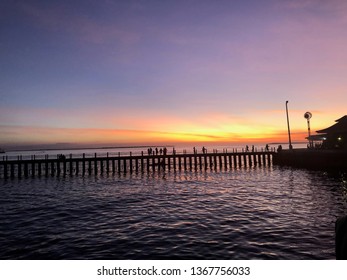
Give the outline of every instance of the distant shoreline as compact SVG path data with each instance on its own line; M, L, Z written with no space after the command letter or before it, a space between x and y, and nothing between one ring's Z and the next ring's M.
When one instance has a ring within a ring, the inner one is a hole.
M92 147L72 148L74 147L68 148L39 148L19 149L12 149L4 151L6 152L23 152L42 151L48 151L67 150L96 150L115 149L120 149L139 148L144 148L163 147L175 147L171 145L142 145L140 146L119 146L99 147Z
M159 145L136 145L118 146L114 146L92 147L59 147L46 147L48 148L40 147L36 147L38 148L32 147L22 147L6 149L5 148L4 152L32 152L36 151L40 152L45 151L59 151L64 150L69 151L78 150L76 151L85 150L97 150L118 149L122 149L143 148L153 148L160 147L175 148L175 145L169 144L171 145L165 145L161 144ZM285 145L289 143L287 142L271 142L266 144L270 145ZM298 144L307 144L307 141L299 141L295 142L292 142L293 145ZM246 143L241 143L246 145L248 144ZM191 142L190 144L194 146Z

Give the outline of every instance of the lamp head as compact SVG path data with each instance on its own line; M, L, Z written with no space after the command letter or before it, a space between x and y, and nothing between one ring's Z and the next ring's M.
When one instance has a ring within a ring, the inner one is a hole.
M308 120L311 118L312 118L312 114L310 112L306 112L304 115L304 118Z

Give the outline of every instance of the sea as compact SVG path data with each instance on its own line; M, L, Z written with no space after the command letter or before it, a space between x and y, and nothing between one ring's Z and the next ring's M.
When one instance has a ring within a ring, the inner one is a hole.
M0 179L0 259L5 260L51 260L104 260L183 259L264 260L269 259L302 260L335 259L335 220L347 214L347 175L343 173L306 170L271 165L244 166L225 169L176 171L170 170L140 173L59 176ZM62 154L122 154L146 152L148 147L139 147L72 150L60 150L14 151L5 153L7 157L29 156L34 155L39 156ZM219 151L246 148L243 146L211 146L206 149ZM191 151L193 147L174 147L178 153Z

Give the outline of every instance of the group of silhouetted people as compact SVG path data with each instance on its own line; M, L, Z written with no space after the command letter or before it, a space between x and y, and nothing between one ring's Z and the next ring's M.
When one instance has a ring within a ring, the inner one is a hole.
M246 152L249 152L249 147L250 146L246 145ZM254 152L255 151L255 147L253 144L252 147L251 151Z
M66 160L66 156L62 154L59 154L58 157L59 160L64 161Z
M252 144L251 150L251 152L255 152L256 150L255 146L253 145ZM265 151L269 151L270 149L269 145L267 144L266 143L265 150ZM249 152L250 150L248 145L246 145L245 150L247 152Z
M147 151L148 151L148 155L167 155L167 151L168 151L166 147L158 149L157 147L154 149L153 150L150 146Z

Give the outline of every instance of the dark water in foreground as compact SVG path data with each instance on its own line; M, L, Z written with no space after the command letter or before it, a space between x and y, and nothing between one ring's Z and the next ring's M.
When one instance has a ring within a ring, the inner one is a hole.
M244 168L225 171L171 172L150 174L55 178L43 178L0 181L0 259L210 259L334 259L334 224L337 217L347 213L346 194L347 187L346 178L340 175L334 176L321 172L271 167Z

